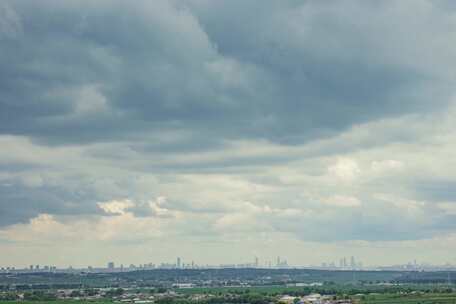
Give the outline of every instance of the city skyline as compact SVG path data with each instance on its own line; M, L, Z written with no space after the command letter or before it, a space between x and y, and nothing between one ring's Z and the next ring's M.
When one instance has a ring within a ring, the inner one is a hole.
M364 266L405 264L416 259L435 265L456 264L456 4L447 0L361 1L274 0L256 1L234 0L165 0L111 1L1 0L0 5L0 264L27 267L32 264L81 267L154 261L179 264L193 261L210 265L248 263L267 263L291 265L351 264L351 256L359 257Z
M390 269L399 270L429 270L456 269L456 265L448 262L433 264L426 261L409 260L405 263L366 265L358 258L354 256L346 257L341 257L337 260L326 262L322 262L318 265L312 264L289 264L286 258L278 256L273 259L267 258L261 259L255 255L251 262L245 260L234 263L228 263L210 264L203 261L187 260L180 257L176 257L176 262L167 261L157 262L134 263L128 262L123 263L112 261L106 262L105 265L87 265L83 266L79 265L74 266L72 265L57 266L53 264L45 265L33 263L24 267L23 265L0 265L0 271L12 270L38 272L47 272L71 270L83 270L91 272L95 272L103 270L114 271L122 271L162 269L183 269L228 268L248 268L279 269L302 268L329 270L386 270Z

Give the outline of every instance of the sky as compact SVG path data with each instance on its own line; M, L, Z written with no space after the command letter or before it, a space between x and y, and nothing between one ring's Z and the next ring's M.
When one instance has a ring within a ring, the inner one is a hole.
M456 263L456 7L453 1L424 0L384 1L225 0L111 1L5 0L0 2L0 260L1 266L23 267L32 264L81 267L106 265L107 261L126 264L173 262L179 255L185 263L209 264L253 262L256 255L262 263L281 257L293 265L319 264L354 255L366 265L386 265L414 261L438 264Z

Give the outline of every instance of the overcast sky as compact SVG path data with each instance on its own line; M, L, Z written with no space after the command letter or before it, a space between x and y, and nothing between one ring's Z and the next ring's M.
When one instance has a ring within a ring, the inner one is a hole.
M251 262L258 255L261 264L280 255L294 265L318 264L353 255L367 264L394 264L416 260L434 263L456 262L456 6L453 1L282 1L208 0L156 1L0 1L0 260L3 266L25 266L29 264L68 266L104 265L111 260L119 264L173 261L180 255L185 263L230 263Z

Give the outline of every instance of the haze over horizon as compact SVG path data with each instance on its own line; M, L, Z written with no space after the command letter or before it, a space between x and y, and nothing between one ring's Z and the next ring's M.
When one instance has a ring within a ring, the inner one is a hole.
M438 264L456 263L456 3L443 0L391 1L239 1L181 0L159 1L110 1L5 0L0 2L0 266L26 266L31 264L84 267L105 265L109 260L124 264L174 261L177 256L203 264L251 262L254 255L265 261L282 255L292 265L307 265L338 260L342 256L356 256L366 265L398 264L415 260Z

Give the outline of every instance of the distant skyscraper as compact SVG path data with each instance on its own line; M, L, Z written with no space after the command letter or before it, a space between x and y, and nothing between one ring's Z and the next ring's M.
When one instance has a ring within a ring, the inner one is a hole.
M179 257L177 257L177 263L176 264L177 268L181 268L181 258Z
M255 257L255 262L254 263L255 267L258 267L259 265L259 259L256 255Z
M353 256L351 256L350 265L351 268L356 268L356 266L355 257Z
M114 262L110 262L107 264L107 268L111 270L112 270L116 267L115 266Z

